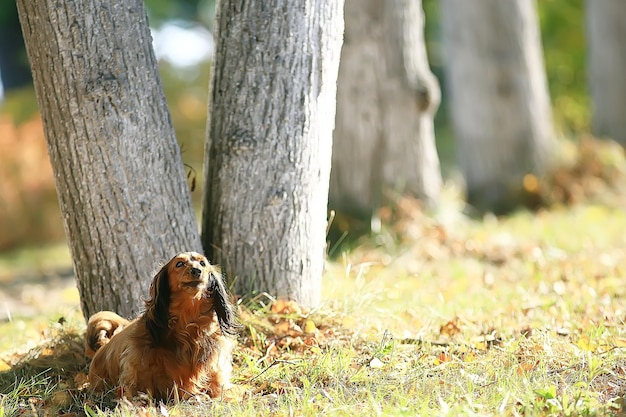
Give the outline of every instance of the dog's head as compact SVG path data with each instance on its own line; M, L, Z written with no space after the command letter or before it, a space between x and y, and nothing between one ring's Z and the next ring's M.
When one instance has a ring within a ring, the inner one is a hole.
M150 298L146 303L146 324L155 344L159 344L167 334L169 329L168 324L171 317L183 313L183 311L197 311L200 304L207 301L211 303L211 310L215 311L220 328L224 334L235 334L237 325L233 308L226 290L218 267L210 264L206 257L196 252L185 252L177 255L164 266L153 279L150 290Z

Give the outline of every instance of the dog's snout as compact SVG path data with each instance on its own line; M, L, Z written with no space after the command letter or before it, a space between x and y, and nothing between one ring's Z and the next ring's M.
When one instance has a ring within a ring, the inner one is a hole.
M193 267L190 270L191 275L197 278L200 277L202 271L200 269Z

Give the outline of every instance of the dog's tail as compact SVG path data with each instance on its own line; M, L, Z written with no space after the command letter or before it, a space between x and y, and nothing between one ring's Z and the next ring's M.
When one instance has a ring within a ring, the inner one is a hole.
M101 311L91 316L88 321L86 335L86 341L85 352L86 356L92 358L95 354L97 350L106 344L118 333L129 324L129 321L113 312L109 311Z

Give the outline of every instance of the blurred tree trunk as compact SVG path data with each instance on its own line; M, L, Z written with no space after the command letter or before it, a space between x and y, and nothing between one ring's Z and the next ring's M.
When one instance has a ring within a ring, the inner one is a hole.
M549 162L553 135L552 118L536 10L535 0L442 0L442 26L450 107L457 143L459 162L466 182L469 202L480 209L503 212L511 209L520 202L523 176L527 173L541 173Z
M611 137L626 146L626 79L624 72L626 65L626 49L624 45L626 38L626 2L622 0L586 0L586 26L588 49L587 60L590 90L593 105L592 128L594 135L601 137Z
M330 207L357 217L367 219L384 203L383 193L385 189L414 195L430 203L437 200L441 184L441 176L435 143L433 119L439 104L440 94L438 82L429 69L424 37L424 18L421 0L347 0L345 6L345 36L338 81L336 127L334 137L330 192Z
M176 141L160 80L145 11L141 0L57 0L44 2L19 1L18 6L58 192L85 318L100 309L111 309L130 318L140 312L152 277L161 264L180 251L201 249L198 227L191 204L179 147Z
M210 93L210 116L206 152L202 237L206 252L223 266L240 294L267 292L276 296L293 299L307 306L319 304L324 259L328 189L335 108L336 83L343 29L343 0L223 0L218 5L216 20L216 51Z

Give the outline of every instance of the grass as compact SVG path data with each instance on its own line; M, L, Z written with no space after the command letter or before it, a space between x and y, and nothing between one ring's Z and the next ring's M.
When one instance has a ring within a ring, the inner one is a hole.
M54 310L37 317L17 319L0 325L0 380L0 416L25 415L29 413L100 416L230 415L241 416L386 415L575 416L616 415L621 413L626 386L626 288L623 281L626 271L626 212L620 204L608 205L581 204L533 213L522 211L506 217L471 219L459 214L457 199L449 197L439 212L425 214L414 200L400 199L392 210L381 213L383 228L327 264L323 285L324 305L313 311L304 311L296 304L261 295L239 310L243 327L234 356L238 401L197 400L161 405L143 399L119 403L110 395L96 395L83 387L88 364L82 353L84 325L76 304L75 309ZM2 269L20 268L0 258Z
M3 252L0 257L0 282L9 278L14 275L34 273L41 275L52 269L71 269L71 257L67 245L63 242L62 244L48 245L41 247L25 247Z

